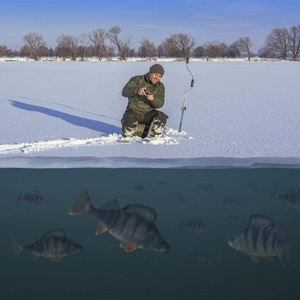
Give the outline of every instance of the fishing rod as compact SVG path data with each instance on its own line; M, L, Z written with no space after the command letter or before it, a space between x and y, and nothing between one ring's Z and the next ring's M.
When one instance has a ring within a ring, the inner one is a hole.
M181 108L182 112L181 117L179 128L179 132L181 132L182 123L184 114L184 112L186 109L186 96L189 91L193 88L194 84L194 77L188 66L189 62L189 57L187 57L186 60L186 67L190 74L191 74L192 78L190 88L186 90L184 98L183 106Z

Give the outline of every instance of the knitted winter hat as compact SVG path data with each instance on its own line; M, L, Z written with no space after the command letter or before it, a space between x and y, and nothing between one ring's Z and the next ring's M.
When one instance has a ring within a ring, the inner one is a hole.
M149 72L150 73L157 73L161 75L162 77L164 74L164 68L159 64L155 64L151 66Z

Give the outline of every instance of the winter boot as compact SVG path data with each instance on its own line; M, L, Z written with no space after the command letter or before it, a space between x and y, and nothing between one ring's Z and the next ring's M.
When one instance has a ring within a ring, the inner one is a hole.
M130 124L131 125L125 126L127 125L123 126L123 128L124 136L127 137L131 137L135 136L137 131L138 121L135 121Z
M165 125L157 115L156 117L154 117L149 127L148 134L147 133L147 138L149 138L158 137L162 135L164 128Z

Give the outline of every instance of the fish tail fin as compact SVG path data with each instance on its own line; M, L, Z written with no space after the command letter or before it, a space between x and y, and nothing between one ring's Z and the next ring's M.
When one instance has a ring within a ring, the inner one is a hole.
M87 188L83 188L80 192L78 197L76 203L73 204L70 209L69 212L70 215L86 214L89 213L91 208L93 207L87 190L85 189Z
M12 257L14 257L18 255L23 252L24 248L24 246L16 240L17 239L13 237L11 241L12 245Z
M285 250L286 258L290 266L294 267L297 265L298 259L299 238L299 236L295 233L291 233L288 237L285 244Z

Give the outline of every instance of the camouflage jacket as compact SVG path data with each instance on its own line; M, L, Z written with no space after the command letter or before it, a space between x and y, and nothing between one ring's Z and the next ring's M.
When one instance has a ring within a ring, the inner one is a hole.
M145 75L135 76L131 78L128 82L124 87L122 91L122 96L128 97L128 101L127 110L140 114L144 114L155 109L160 108L164 105L165 95L165 89L163 83L159 81L159 82L153 85L149 79L148 74ZM153 94L155 100L151 101L147 100L147 97L145 96L138 95L138 90L143 87L146 87L146 89Z

